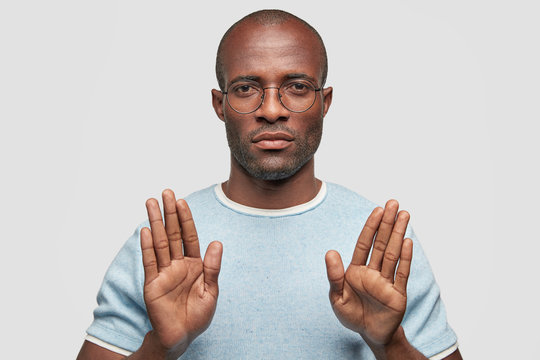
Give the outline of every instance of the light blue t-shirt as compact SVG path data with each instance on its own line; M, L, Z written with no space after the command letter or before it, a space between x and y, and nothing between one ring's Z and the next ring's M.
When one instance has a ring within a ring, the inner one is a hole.
M191 209L199 236L202 255L210 241L219 240L223 245L223 256L219 284L220 292L216 311L210 327L192 343L180 359L374 359L372 352L359 335L342 326L334 314L328 298L329 287L324 260L327 250L334 249L340 253L346 269L350 260L359 234L367 218L376 205L348 189L331 183L324 183L319 194L310 202L292 208L277 210L265 210L246 207L227 199L219 186L213 186L190 195L186 199ZM140 225L122 248L108 269L97 298L98 306L94 312L94 320L87 332L87 339L112 350L122 353L121 349L133 352L139 348L145 335L152 328L147 316L143 295L144 273L140 248L140 229L149 223ZM414 245L412 267L407 289L408 297L407 309L402 325L409 342L428 358L456 346L457 337L447 323L445 310L429 264L413 232L409 227L407 236L412 238Z

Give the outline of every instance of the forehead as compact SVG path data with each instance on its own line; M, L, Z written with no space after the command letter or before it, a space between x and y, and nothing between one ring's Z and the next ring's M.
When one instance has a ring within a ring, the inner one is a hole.
M322 65L321 46L316 35L304 26L298 23L290 21L282 24L266 26L251 23L238 25L230 35L224 45L223 52L224 78L227 84L239 76L252 76L258 78L263 82L281 81L291 74L304 74L311 78L318 83L322 74Z

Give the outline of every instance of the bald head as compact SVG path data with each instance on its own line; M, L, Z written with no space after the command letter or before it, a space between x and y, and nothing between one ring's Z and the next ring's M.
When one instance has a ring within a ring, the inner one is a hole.
M320 86L322 87L326 80L328 68L326 50L322 39L318 33L313 27L303 20L287 12L280 10L261 10L250 14L239 20L229 28L220 41L216 58L216 75L220 89L224 92L226 87L225 80L225 75L224 54L229 38L237 31L241 31L249 25L253 26L268 27L281 25L290 22L298 24L304 29L309 31L315 37L319 47L319 53L321 65L321 81Z

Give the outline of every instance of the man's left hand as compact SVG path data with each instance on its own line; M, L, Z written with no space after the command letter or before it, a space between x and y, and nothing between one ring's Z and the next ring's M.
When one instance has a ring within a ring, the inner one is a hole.
M405 233L410 215L405 211L398 212L399 205L397 201L391 199L386 205L384 210L379 207L373 210L359 236L350 265L345 272L341 258L338 252L331 250L326 255L326 262L328 278L330 283L330 300L335 314L344 326L360 334L371 347L378 347L387 345L392 339L400 325L406 310L407 298L406 288L411 266L413 244L411 238L404 239ZM366 265L370 251L373 248L369 263Z

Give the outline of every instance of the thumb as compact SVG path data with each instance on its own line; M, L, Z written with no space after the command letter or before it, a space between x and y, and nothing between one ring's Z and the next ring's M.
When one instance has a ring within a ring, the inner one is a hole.
M205 285L205 289L217 298L218 294L218 276L220 271L223 248L222 244L218 241L214 241L209 244L204 257L203 266L204 279Z
M326 253L325 259L327 271L327 275L330 285L330 294L331 298L336 295L341 296L343 292L344 280L344 267L340 256L338 252L334 250L331 250Z

